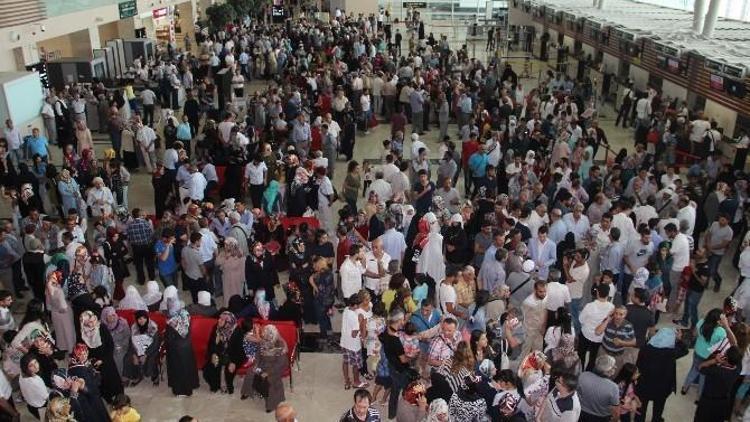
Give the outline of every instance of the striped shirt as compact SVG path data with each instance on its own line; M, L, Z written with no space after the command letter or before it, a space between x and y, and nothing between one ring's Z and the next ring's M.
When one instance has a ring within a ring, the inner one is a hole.
M624 350L624 346L615 346L614 341L617 338L623 341L632 341L635 337L635 332L633 326L630 322L625 321L619 326L615 325L614 321L611 321L606 327L602 343L605 350L611 354L621 354Z

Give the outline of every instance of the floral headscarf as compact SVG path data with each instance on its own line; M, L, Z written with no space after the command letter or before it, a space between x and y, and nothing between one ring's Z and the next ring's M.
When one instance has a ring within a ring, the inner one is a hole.
M228 343L233 333L237 326L237 321L236 317L230 311L225 311L220 314L219 320L224 321L224 325L221 327L217 327L217 335L223 343Z
M102 344L100 329L100 322L97 316L91 311L84 311L80 317L80 321L81 337L84 343L90 348L99 348ZM89 327L90 322L91 326Z
M287 344L280 335L277 328L273 325L268 325L263 328L260 351L263 356L278 356L285 355L288 350Z
M190 318L182 303L179 299L170 299L168 306L169 319L167 320L167 324L175 330L181 337L185 338L189 334Z
M109 323L109 317L113 315L117 315L115 309L111 306L107 306L102 310L101 315L101 319L107 329L112 332L116 330L122 323L125 327L127 323L124 318L118 316L114 323Z
M154 342L154 337L158 332L158 327L155 322L149 319L147 311L137 311L134 316L135 320L131 328L131 340L136 351L136 356L144 356L148 348ZM140 325L138 321L141 318L146 318L146 322L144 325Z
M74 347L70 357L70 361L71 365L86 365L88 362L89 352L89 348L83 343L77 343Z

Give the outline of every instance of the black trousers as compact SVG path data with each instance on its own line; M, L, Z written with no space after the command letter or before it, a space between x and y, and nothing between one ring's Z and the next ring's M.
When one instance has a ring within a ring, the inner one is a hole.
M219 391L221 387L221 374L223 371L227 390L228 393L233 393L234 389L233 383L238 365L235 369L235 373L228 371L228 365L216 364L212 362L208 362L203 369L203 376L205 380L209 385L211 392Z
M154 111L155 107L153 104L149 105L144 104L143 107L143 124L146 125L152 125L154 122Z
M641 400L642 405L635 417L635 422L645 422L646 414L648 407L649 402L653 402L652 415L651 422L662 422L663 420L662 415L664 410L667 397L655 399L654 400L642 399Z
M264 188L264 184L255 185L251 184L249 189L250 193L251 200L254 208L260 208L262 203L262 199Z
M142 285L145 283L144 264L148 273L149 280L155 280L155 275L154 258L152 249L150 244L145 245L132 245L132 252L137 275L137 282Z
M582 334L578 336L579 341L578 346L578 352L582 367L585 363L585 370L590 371L594 369L596 359L599 348L601 345L601 343L593 342L589 340ZM586 356L587 352L589 355L589 359L586 365Z
M623 128L627 128L628 126L628 121L630 116L629 116L631 108L631 105L628 105L625 104L621 105L617 116L615 126L619 125L621 118L623 122Z
M186 288L190 291L193 304L198 302L198 292L202 291L213 292L212 286L209 285L203 277L196 279L192 279L183 272L183 289Z
M22 258L13 263L12 268L12 274L13 286L17 296L26 286L22 273L23 273L23 269Z

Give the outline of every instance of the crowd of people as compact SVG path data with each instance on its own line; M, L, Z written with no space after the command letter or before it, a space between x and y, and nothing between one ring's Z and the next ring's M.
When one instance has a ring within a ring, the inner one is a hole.
M133 80L120 90L72 85L50 95L42 111L46 127L23 139L9 119L0 146L0 185L13 210L0 232L0 330L3 334L3 369L0 374L0 415L17 421L21 399L35 418L50 421L129 421L141 418L124 391L146 379L158 386L164 374L174 396L189 397L204 379L211 392L233 394L240 368L248 368L240 389L241 400L260 395L279 420L295 420L281 381L290 364L290 347L272 323L254 327L253 319L319 326L317 350L342 353L342 389L354 391L354 405L341 416L341 421L552 421L661 420L669 395L696 390L695 421L724 421L745 410L749 385L750 237L747 233L748 182L744 159L729 163L720 152L724 137L715 122L652 89L642 92L627 86L620 96L618 121L634 124L634 148L613 152L599 123L591 82L552 73L526 87L509 63L469 59L466 49L452 50L446 37L427 34L417 14L407 27L408 49L388 12L367 17L336 14L329 23L299 17L280 26L252 19L195 34L196 49L168 49L155 60L136 59ZM154 214L127 205L131 172L152 174ZM205 362L197 362L192 345L192 316L217 318L208 341ZM374 126L389 125L379 156L357 163L353 151ZM96 157L89 121L93 114L112 146ZM692 367L684 380L677 380L676 362L692 350ZM702 296L722 294L723 307L701 312ZM731 266L740 269L736 288L720 290ZM22 321L17 323L11 306L30 293ZM231 91L215 96L223 73L231 75ZM250 92L248 83L262 79L264 88ZM743 132L736 144L745 150L750 140ZM181 300L179 288L189 292L190 305ZM163 331L153 318L164 314ZM135 312L131 324L120 313Z

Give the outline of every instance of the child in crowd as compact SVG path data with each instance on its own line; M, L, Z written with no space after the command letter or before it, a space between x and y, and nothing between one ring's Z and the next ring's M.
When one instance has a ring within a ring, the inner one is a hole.
M363 336L360 331L359 316L358 311L360 307L361 300L358 294L353 294L347 301L347 308L343 310L342 320L340 346L343 354L342 369L345 382L345 389L348 390L352 388L363 388L367 387L367 382L360 382L360 371L363 366L362 355L361 351L362 345L361 340ZM351 368L354 383L352 384L349 374L349 368Z
M366 195L368 190L374 179L374 170L371 164L365 162L363 165L363 198Z
M634 420L636 413L641 406L641 402L635 393L636 385L640 374L635 364L631 363L625 363L614 381L618 386L620 390L620 421L627 421Z
M399 338L401 342L404 349L405 354L408 358L413 359L419 356L420 349L419 346L419 336L415 324L410 321L404 325L404 330L399 332Z
M372 306L372 317L367 320L367 339L366 343L367 357L367 364L368 372L376 372L380 357L381 343L377 337L385 330L385 317L386 315L385 306L381 301Z
M596 293L594 289L596 285L600 284L604 284L609 285L608 301L613 303L617 288L616 290L613 285L614 279L613 273L609 270L604 270L599 276L594 278L591 289L591 296L596 298Z
M141 422L141 417L135 408L131 407L131 400L129 396L123 393L116 395L112 406L113 410L110 414L112 422Z

